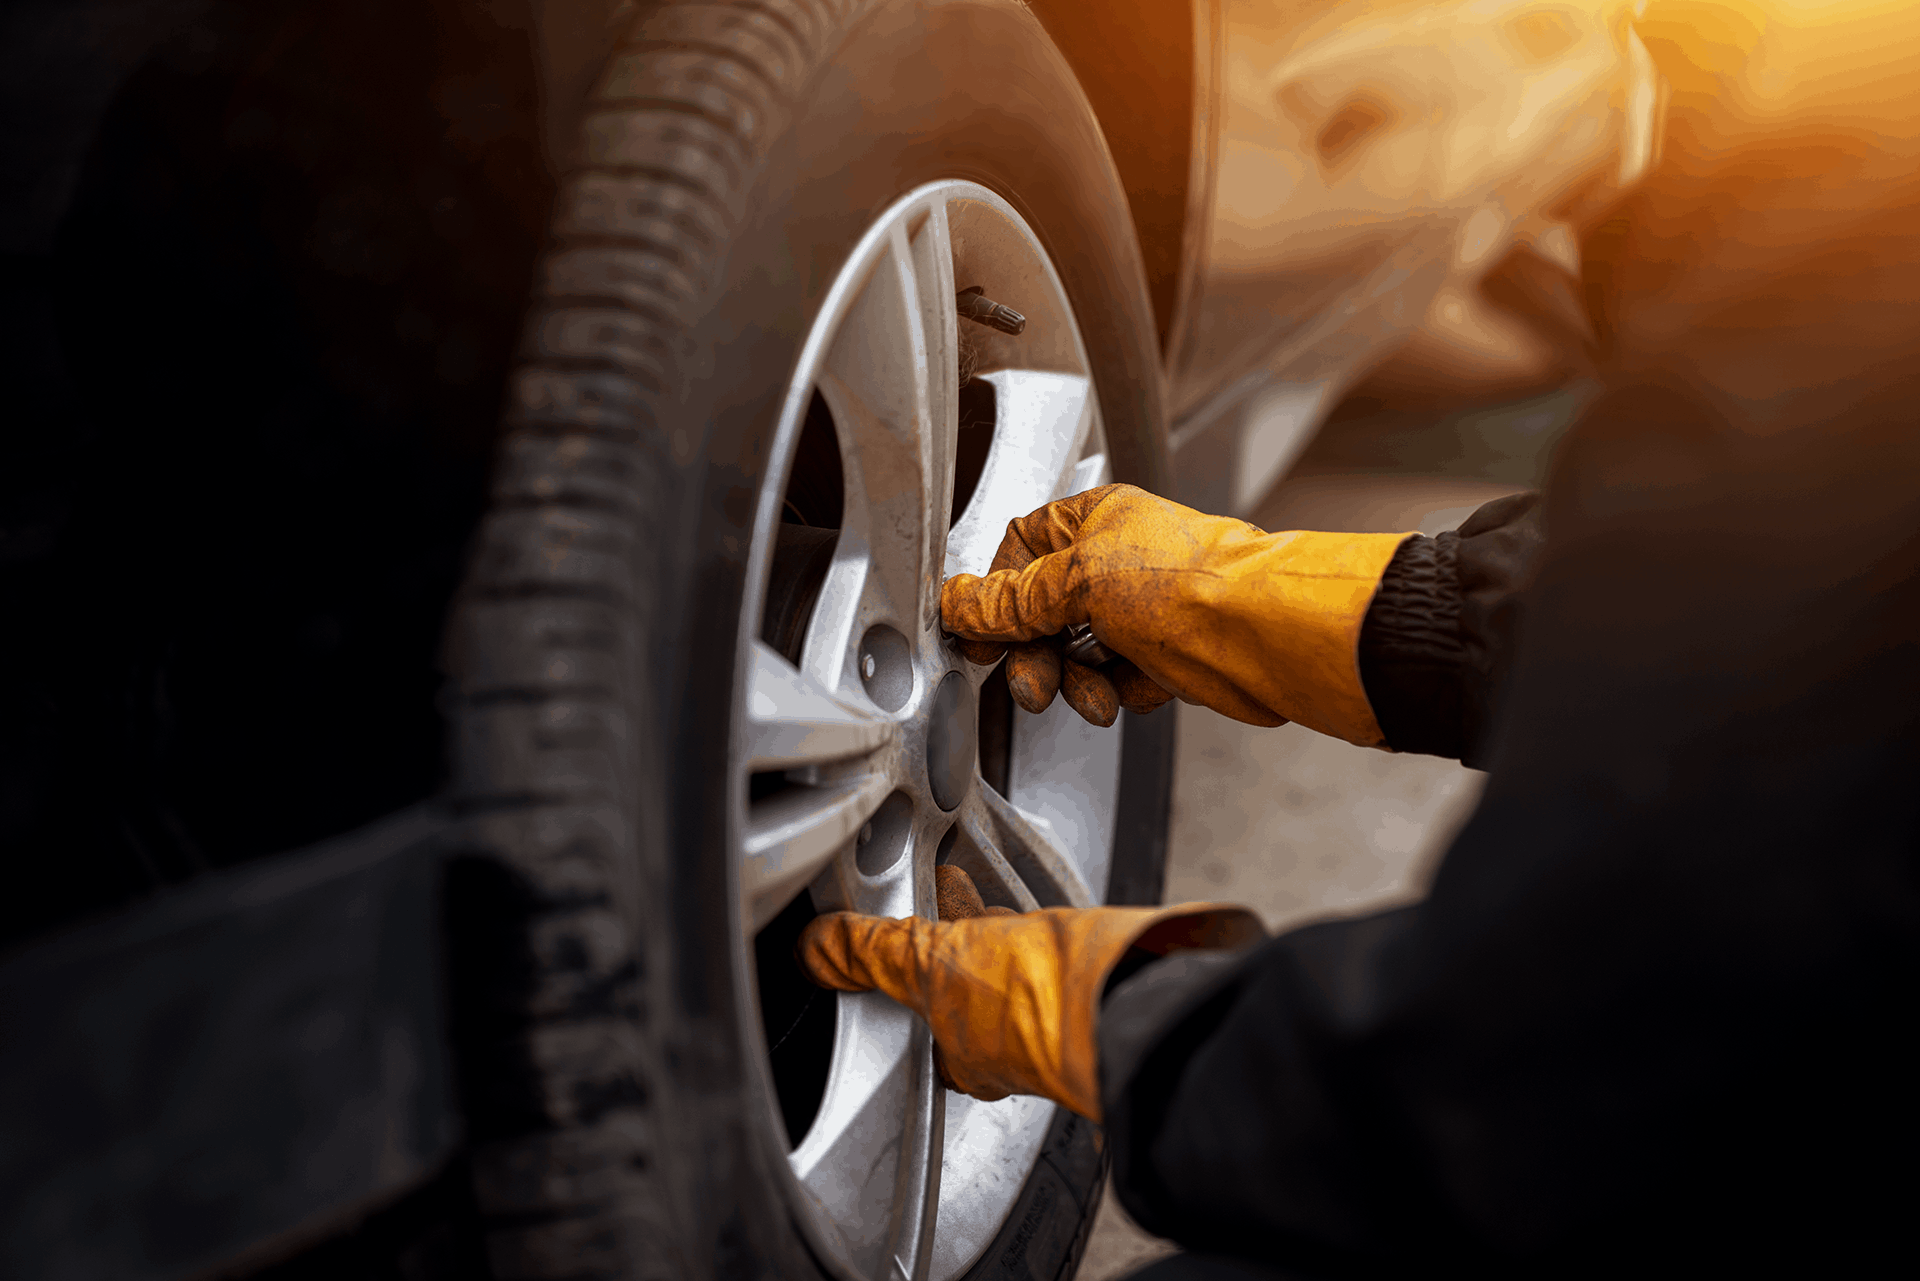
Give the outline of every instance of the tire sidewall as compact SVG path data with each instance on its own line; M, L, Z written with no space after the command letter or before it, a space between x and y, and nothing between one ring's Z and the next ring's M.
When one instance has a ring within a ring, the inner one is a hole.
M1066 287L1090 358L1116 478L1164 489L1165 441L1158 351L1145 277L1125 198L1095 121L1063 59L1024 8L995 0L877 3L843 33L748 191L709 306L673 353L679 377L655 408L668 466L655 598L646 636L661 719L654 732L665 777L646 792L665 798L664 849L642 859L668 876L643 909L668 942L672 1010L655 1014L666 1045L662 1119L683 1186L700 1189L681 1204L712 1221L690 1226L689 1242L710 1241L723 1273L819 1273L783 1207L791 1186L752 1055L759 1054L745 949L715 944L739 932L733 875L740 797L729 757L749 545L784 394L811 324L853 247L886 207L921 183L946 179L973 180L1005 197L1036 231ZM1116 836L1115 879L1157 882L1164 839ZM1127 748L1165 733L1164 715L1131 725Z

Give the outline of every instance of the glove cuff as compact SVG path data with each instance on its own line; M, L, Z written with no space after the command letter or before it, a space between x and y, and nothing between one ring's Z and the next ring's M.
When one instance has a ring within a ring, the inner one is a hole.
M1044 910L1015 917L971 919L943 928L931 962L933 974L958 978L952 987L941 979L928 1016L955 1084L971 1096L992 1099L1015 1093L1039 1094L1097 1122L1101 1119L1097 1025L1107 979L1133 948L1161 956L1182 950L1238 948L1266 937L1257 917L1244 908L1211 904L1187 904L1157 909L1122 907Z
M1257 540L1220 583L1213 606L1227 631L1241 630L1253 641L1242 660L1246 670L1235 673L1245 691L1279 715L1314 730L1363 746L1384 746L1385 739L1365 690L1359 663L1359 641L1368 610L1394 554L1409 533L1363 534L1300 531L1276 534ZM1233 641L1224 636L1221 651L1229 651Z
M1134 947L1158 956L1184 950L1237 948L1266 937L1258 919L1246 909L1206 903L1163 908L1111 907L1048 910L938 922L915 918L890 919L840 912L816 918L801 935L798 958L816 983L842 991L880 990L926 1019L941 1050L945 1073L957 1089L988 1101L1018 1093L1045 1096L1094 1121L1100 1118L1097 1024L1106 981Z

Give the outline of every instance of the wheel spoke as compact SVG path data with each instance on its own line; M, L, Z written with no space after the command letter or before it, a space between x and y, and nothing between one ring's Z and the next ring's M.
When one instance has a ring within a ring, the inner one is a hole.
M866 573L857 584L852 573L831 574L821 602L851 606L863 624L888 618L911 636L934 621L948 518L957 421L957 367L952 275L944 206L936 204L917 227L896 226L865 286L846 315L817 379L839 430L847 497L839 562L863 561Z
M834 858L835 853L846 847L894 787L884 772L860 772L818 786L794 785L749 806L741 872L741 889L749 931L758 931Z
M986 785L977 785L973 791L992 844L1039 906L1090 907L1098 902L1067 849L1061 843L1048 820L1020 808Z
M1042 905L1000 849L1000 834L984 797L991 789L977 777L974 785L958 816L959 836L946 859L968 873L989 905L1006 906L1020 912L1033 911Z
M865 534L843 528L805 635L799 669L809 678L828 688L841 687L858 679L851 666L857 625L864 626L864 615L876 612L866 596L872 569Z
M1090 379L1070 374L1011 369L980 375L995 387L996 421L993 443L973 497L948 537L944 573L986 574L1009 522L1052 500L1087 486L1074 482L1101 474L1105 458L1080 460L1095 418Z
M947 1096L938 1237L933 1244L932 1278L957 1277L981 1254L1005 1221L997 1211L1013 1203L1034 1165L1058 1105L1044 1098L1017 1094L991 1103L955 1094Z
M750 771L781 770L830 762L871 753L898 736L895 724L846 706L792 666L764 642L754 640L748 686L745 744Z
M941 1185L946 1093L934 1070L931 1032L922 1024L916 1028L915 1058L916 1074L911 1100L913 1110L903 1146L905 1157L895 1205L900 1227L890 1277L906 1281L925 1276L935 1232Z
M841 994L828 1088L810 1130L788 1159L796 1176L842 1233L865 1274L912 1278L925 1251L937 1201L944 1098L933 1076L930 1038L923 1023L903 1007L879 993Z
M951 232L946 205L943 201L934 203L925 222L912 230L910 241L915 291L928 344L928 452L932 465L924 474L927 486L921 497L930 528L925 561L919 567L926 584L923 609L928 620L936 618L944 544L952 518L953 481L958 435L959 342Z

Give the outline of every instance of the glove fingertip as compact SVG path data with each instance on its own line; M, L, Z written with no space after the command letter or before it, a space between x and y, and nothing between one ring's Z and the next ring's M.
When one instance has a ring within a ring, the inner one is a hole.
M955 865L945 864L934 867L934 876L938 919L945 922L967 919L987 914L988 910L975 883L965 870Z
M1008 686L1014 700L1023 710L1035 715L1043 714L1051 704L1058 691L1057 686L1048 685L1026 676L1017 677L1009 674Z
M1061 688L1068 704L1088 722L1103 728L1111 726L1118 715L1119 699L1112 683L1099 672L1076 662L1068 661L1065 666Z
M1137 714L1146 714L1171 701L1173 695L1129 660L1122 659L1108 669L1122 707Z
M832 990L849 991L867 990L871 986L854 980L848 963L855 945L850 927L857 918L855 913L841 911L818 916L805 926L795 944L794 957L801 970L815 985Z
M1006 643L961 639L957 643L957 647L965 658L971 663L978 666L991 666L1001 660L1008 648Z
M1033 714L1044 712L1060 690L1062 677L1062 659L1057 648L1045 641L1018 644L1012 648L1006 662L1006 673L1009 689L1015 701L1024 709Z

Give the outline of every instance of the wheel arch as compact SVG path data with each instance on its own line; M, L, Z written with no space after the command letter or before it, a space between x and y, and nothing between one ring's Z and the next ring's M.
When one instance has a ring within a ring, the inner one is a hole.
M1162 353L1167 350L1204 227L1206 102L1211 100L1215 67L1212 46L1217 0L1030 0L1029 7L1064 56L1091 104L1123 184L1146 269Z

